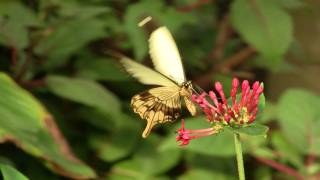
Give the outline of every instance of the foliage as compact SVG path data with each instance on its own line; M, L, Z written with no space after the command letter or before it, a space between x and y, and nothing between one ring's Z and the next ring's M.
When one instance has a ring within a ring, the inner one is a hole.
M150 28L139 28L136 24L148 15L152 16L156 25L165 25L172 32L181 53L187 77L197 86L206 91L212 90L216 80L229 83L234 75L241 79L264 82L266 105L253 125L233 131L239 132L244 143L245 161L246 174L249 179L303 179L319 178L320 174L319 154L320 150L320 97L318 91L319 87L316 82L319 74L317 70L309 71L310 65L319 65L319 56L314 59L309 54L314 48L301 36L315 38L315 34L310 33L294 23L304 22L304 12L318 12L318 9L300 0L243 0L225 1L179 0L156 1L142 0L138 1L68 0L0 0L0 169L4 179L122 179L236 179L236 166L232 130L227 129L215 136L206 137L191 142L188 147L180 148L175 141L175 131L179 129L180 123L168 123L155 129L147 139L141 139L141 133L146 123L133 113L130 107L130 98L135 94L149 88L140 84L126 74L114 54L123 54L147 65L151 65L148 53L148 35ZM209 128L204 116L191 117L184 112L186 127L195 128ZM318 23L308 20L310 26ZM224 87L227 92L232 87ZM282 170L279 166L287 167Z
M1 164L0 167L2 174L4 180L13 180L11 179L20 180L28 180L28 178L27 178L22 174L10 166L5 164Z

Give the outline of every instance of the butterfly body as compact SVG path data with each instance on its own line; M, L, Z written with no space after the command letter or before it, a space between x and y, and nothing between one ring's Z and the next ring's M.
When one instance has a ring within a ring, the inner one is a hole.
M174 41L169 31L166 27L160 27L151 34L149 41L150 53L155 69L155 71L126 57L121 58L121 62L127 71L141 82L148 85L157 85L158 87L147 90L132 97L131 104L133 111L138 114L143 119L147 120L147 125L142 135L145 139L148 136L152 128L157 124L162 123L171 122L179 118L181 113L181 103L183 98L189 112L194 116L197 110L191 100L191 96L193 90L191 81L186 80L178 50Z

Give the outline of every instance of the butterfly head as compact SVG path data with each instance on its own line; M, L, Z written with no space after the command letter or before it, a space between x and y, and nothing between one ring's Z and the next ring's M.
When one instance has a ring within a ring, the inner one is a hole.
M182 86L188 89L193 87L192 86L192 85L191 81L186 81L182 83Z

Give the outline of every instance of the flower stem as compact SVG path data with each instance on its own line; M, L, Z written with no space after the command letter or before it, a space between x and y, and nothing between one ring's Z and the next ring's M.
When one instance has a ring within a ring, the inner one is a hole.
M242 150L240 139L240 135L238 133L234 133L234 140L236 153L237 163L238 168L239 180L245 180L245 175L243 159Z

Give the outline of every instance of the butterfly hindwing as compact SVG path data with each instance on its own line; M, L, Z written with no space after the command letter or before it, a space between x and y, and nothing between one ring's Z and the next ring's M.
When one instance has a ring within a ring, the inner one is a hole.
M147 119L147 125L142 135L145 139L147 137L151 130L156 124L168 122L176 120L180 115L181 104L180 100L179 89L175 86L171 87L161 87L150 89L134 96L131 101L131 105L135 113L138 113L142 119Z

